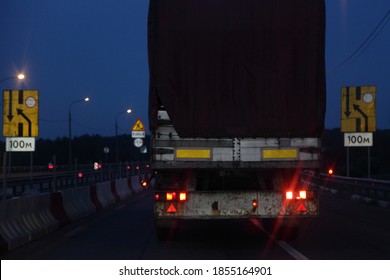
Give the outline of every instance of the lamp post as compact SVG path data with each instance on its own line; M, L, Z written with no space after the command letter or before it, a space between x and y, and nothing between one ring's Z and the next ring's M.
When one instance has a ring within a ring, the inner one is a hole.
M3 163L2 161L3 169L3 195L2 199L5 200L6 200L7 182L7 174L6 170L7 160L7 153L5 150L3 153ZM4 78L0 80L0 84L8 80L15 79L23 80L25 77L25 75L21 73L16 76L15 76ZM11 169L11 159L9 156L9 170L8 170L10 173Z
M26 76L22 73L21 73L16 76L9 77L1 79L0 82L1 83L8 80L15 79L23 80L25 77Z
M118 138L118 123L117 118L118 120L118 116L125 113L129 114L133 111L130 109L125 110L127 111L123 111L116 114L115 121L115 131L116 147L116 162L119 162L119 155Z
M71 110L72 106L76 103L82 102L86 102L90 101L89 97L86 97L86 98L73 101L69 106L68 123L69 141L69 166L73 165L72 164L72 131L71 122L72 124Z

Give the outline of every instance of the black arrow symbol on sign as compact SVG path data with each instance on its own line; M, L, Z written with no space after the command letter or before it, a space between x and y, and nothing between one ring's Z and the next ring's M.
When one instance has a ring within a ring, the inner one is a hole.
M346 87L346 111L344 112L347 118L349 118L349 117L351 113L349 109L350 107L350 92L349 87Z
M364 117L365 121L365 131L368 132L368 116L361 110L359 105L353 104L354 110L361 114Z
M23 110L18 108L17 110L17 114L20 115L27 121L28 125L28 136L31 137L32 133L32 124L30 119L24 114Z
M9 94L9 107L8 105L9 109L8 114L7 116L9 121L11 122L14 116L12 113L13 113L12 106L12 92L10 89Z

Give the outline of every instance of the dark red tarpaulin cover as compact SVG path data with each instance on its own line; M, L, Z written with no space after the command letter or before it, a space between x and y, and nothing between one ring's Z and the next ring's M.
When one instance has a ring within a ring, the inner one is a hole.
M180 137L318 137L323 131L326 100L325 69L325 0L150 0L148 28L149 65L150 73L149 108L150 130L156 129L157 121L157 109L159 102L164 105Z

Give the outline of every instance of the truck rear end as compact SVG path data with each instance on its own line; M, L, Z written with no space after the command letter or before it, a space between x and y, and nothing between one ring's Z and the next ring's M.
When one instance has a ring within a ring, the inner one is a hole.
M325 106L325 72L324 53L325 5L323 0L289 1L210 0L206 1L186 0L150 0L148 28L150 79L149 104L149 117L151 136L151 166L155 174L155 218L158 232L171 227L179 220L202 219L238 219L267 218L288 221L303 217L317 217L319 209L318 192L300 181L300 173L304 170L316 171L320 168L321 136L324 124Z

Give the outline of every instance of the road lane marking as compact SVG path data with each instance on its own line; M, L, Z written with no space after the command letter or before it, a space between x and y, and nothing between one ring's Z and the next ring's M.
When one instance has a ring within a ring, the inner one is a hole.
M287 243L286 242L275 239L272 235L271 237L276 243L288 253L294 258L297 260L309 260L308 258L291 246Z
M256 219L251 219L251 221L253 224L254 225L262 231L273 241L280 247L283 249L296 260L309 260L309 259L297 250L291 246L287 243L283 241L281 241L277 239L271 234L266 231L263 227L261 223Z

